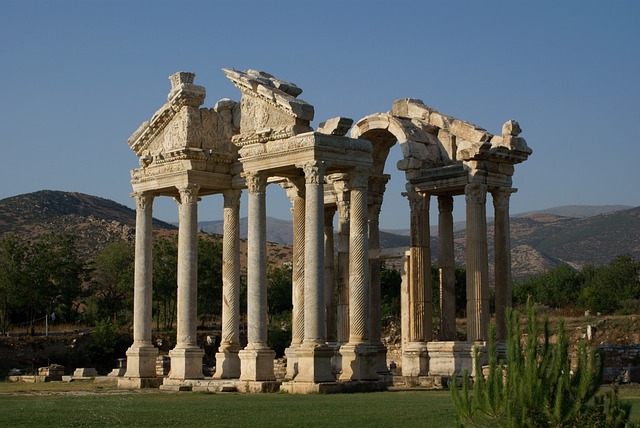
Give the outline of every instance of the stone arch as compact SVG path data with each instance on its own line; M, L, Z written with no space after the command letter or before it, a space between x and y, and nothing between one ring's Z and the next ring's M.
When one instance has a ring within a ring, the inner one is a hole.
M372 144L373 174L382 174L391 147L397 142L400 146L404 159L397 165L398 169L403 170L406 174L411 175L411 171L442 165L446 162L446 157L437 138L428 132L424 123L419 120L394 116L388 113L376 113L364 117L355 124L351 132L351 137L369 140Z

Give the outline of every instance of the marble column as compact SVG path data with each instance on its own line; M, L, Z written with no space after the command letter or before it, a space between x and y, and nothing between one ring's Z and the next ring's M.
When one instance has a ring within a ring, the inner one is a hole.
M370 282L370 336L371 344L378 348L378 354L376 360L376 373L385 374L389 373L386 360L387 349L381 340L382 331L381 308L381 265L380 258L379 217L383 200L383 196L387 182L391 176L385 175L385 176L370 177L368 193L371 195L371 203L368 208L368 217Z
M350 216L350 205L349 192L347 186L347 178L343 175L340 180L334 181L336 200L338 215L338 268L336 285L338 297L337 310L337 340L339 344L347 343L349 339L349 256Z
M125 378L148 378L156 376L156 358L159 352L152 343L152 231L152 208L154 196L146 192L137 192L132 194L136 203L136 227L134 281L133 341L132 345L127 351L127 368Z
M350 218L349 251L349 342L340 348L342 372L340 376L340 380L377 380L376 365L377 348L370 344L370 323L369 319L370 301L370 275L369 258L367 193L368 177L366 173L361 171L354 171L350 178Z
M325 309L326 331L326 339L328 343L336 343L336 310L334 302L334 286L335 282L334 267L335 263L334 256L334 232L333 221L337 207L326 207L324 214L324 250L325 258L324 281L325 287L324 291Z
M419 376L426 375L428 371L427 343L432 339L432 307L431 296L432 292L429 217L430 198L408 188L407 194L410 205L410 223L411 227L410 246L410 270L408 288L408 293L409 341L407 347L403 348L403 376Z
M439 217L438 224L439 254L438 259L440 283L440 341L454 341L456 336L456 312L455 289L455 265L454 242L453 215L452 217L453 203L453 197L450 195L439 195L438 200Z
M302 165L305 176L305 267L304 290L304 339L302 344L296 352L299 372L294 381L299 382L330 382L335 380L331 368L331 359L334 350L326 344L325 328L324 271L324 167L323 162L313 161Z
M216 371L213 377L217 379L236 379L240 377L240 362L238 354L241 348L239 334L240 312L240 241L239 237L240 227L240 204L241 190L226 190L223 192L224 200L223 217L224 225L222 257L222 279L223 285L222 308L222 335L218 353L216 353Z
M506 324L506 309L512 306L512 286L511 263L510 228L509 217L509 202L511 193L515 192L515 189L507 188L500 188L492 191L495 218L494 225L495 280L496 336L498 341L505 341L507 337Z
M203 378L202 366L203 350L198 347L196 334L197 318L197 223L197 206L199 185L189 184L178 188L179 196L177 200L179 208L178 254L177 277L178 288L177 297L177 336L175 348L169 352L171 359L171 368L170 379L174 380L197 379Z
M292 340L290 346L284 350L287 358L287 366L286 379L291 380L298 374L298 365L296 351L300 346L304 338L304 287L305 265L304 261L305 253L305 211L304 182L296 180L296 182L290 182L284 186L292 205L291 209L293 222L292 297Z
M267 330L268 326L267 307L266 211L266 173L247 173L246 179L248 191L248 255L247 278L247 324L248 342L246 347L239 352L241 363L241 374L240 379L244 381L266 381L275 380L273 361L276 353L267 346Z
M465 186L466 208L466 261L467 293L467 342L488 340L488 334L490 319L488 272L488 261L486 227L486 200L487 186L479 183L470 183Z

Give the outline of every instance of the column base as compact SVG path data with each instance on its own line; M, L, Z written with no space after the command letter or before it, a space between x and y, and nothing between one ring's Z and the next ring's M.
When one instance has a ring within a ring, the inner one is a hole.
M285 352L286 362L287 362L286 367L285 381L289 381L294 379L298 373L298 360L295 352L299 349L300 345L298 343L297 345L291 346L285 349L284 354Z
M238 379L240 376L240 360L238 355L239 347L236 348L230 347L226 349L220 349L220 352L215 354L216 364L216 370L213 376L213 379Z
M175 380L198 379L203 379L204 377L202 368L204 352L201 348L195 347L177 347L168 352L171 359L171 370L169 376L170 379Z
M376 365L378 350L375 345L367 344L350 344L349 343L340 347L339 353L341 356L341 372L339 380L344 381L378 380L378 375L376 372Z
M372 344L377 349L377 353L375 367L376 373L383 375L387 375L391 373L387 365L387 347L379 341Z
M427 351L427 342L411 342L405 347L403 347L402 354L402 374L406 377L410 377L427 376L429 369L429 355Z
M156 359L158 355L158 349L154 347L151 343L146 343L138 344L134 343L126 352L127 358L127 366L125 377L132 378L151 378L156 377Z
M471 342L449 341L443 341L441 342L428 342L427 347L429 358L429 375L434 376L459 376L466 370L471 376L475 376L474 351L475 346L479 348L478 356L481 366L488 363L486 342Z
M240 380L245 381L275 381L273 361L275 357L275 351L267 348L263 349L248 349L246 348L238 352L241 366Z
M334 354L334 348L323 344L311 345L304 345L304 344L296 350L296 355L298 362L298 373L293 382L310 382L314 383L329 382L335 382L335 378L332 372L331 360Z

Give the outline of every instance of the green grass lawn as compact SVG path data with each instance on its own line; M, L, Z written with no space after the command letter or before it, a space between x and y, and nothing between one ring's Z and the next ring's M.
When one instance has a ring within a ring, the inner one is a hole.
M448 391L425 391L341 394L330 395L248 394L164 393L156 390L127 392L109 389L87 395L52 392L44 392L25 394L8 393L0 385L0 426L166 426L277 427L320 426L324 427L395 426L421 426L448 427L454 424L453 408Z
M454 427L453 405L448 391L393 391L377 393L337 394L333 395L247 394L226 393L214 394L184 392L180 393L160 392L156 390L128 391L107 387L97 388L92 384L73 383L25 384L13 384L1 382L0 387L0 426L171 426L205 426L236 427L247 426L256 427L319 426L326 427L395 426ZM640 389L622 388L621 397L633 402L632 420L640 421Z

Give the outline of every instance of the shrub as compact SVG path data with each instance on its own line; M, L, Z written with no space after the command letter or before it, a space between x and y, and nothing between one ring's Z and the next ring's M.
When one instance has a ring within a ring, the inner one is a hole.
M489 363L488 376L484 377L476 357L476 376L472 393L468 373L463 374L461 391L453 381L451 389L459 426L470 427L610 427L625 426L628 421L631 405L619 399L616 388L605 394L597 394L602 381L603 362L602 357L587 349L584 343L580 344L577 355L577 363L572 372L568 350L569 346L563 323L561 322L556 344L550 344L548 322L544 321L541 343L537 316L533 305L529 302L527 306L526 346L522 344L518 313L514 311L508 311L507 364L497 361L495 329L491 328L489 346Z

